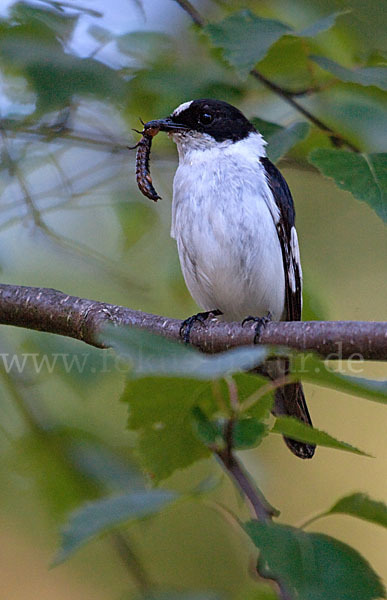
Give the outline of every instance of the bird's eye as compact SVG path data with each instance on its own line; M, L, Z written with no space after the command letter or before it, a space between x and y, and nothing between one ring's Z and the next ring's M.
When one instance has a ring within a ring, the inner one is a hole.
M201 124L206 125L210 124L213 120L214 116L207 112L200 113L199 120Z

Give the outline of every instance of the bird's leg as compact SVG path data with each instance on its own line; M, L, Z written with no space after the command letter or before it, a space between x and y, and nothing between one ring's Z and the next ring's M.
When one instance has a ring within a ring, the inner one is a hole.
M203 325L210 315L213 316L218 316L224 313L218 309L213 310L204 312L200 312L184 320L180 328L179 333L183 340L186 344L190 343L190 334L193 326L196 322L200 322Z
M259 343L261 335L263 329L266 325L268 323L272 320L272 316L269 310L266 316L263 317L249 316L242 320L242 327L246 322L250 322L252 321L256 323L255 329L254 344Z

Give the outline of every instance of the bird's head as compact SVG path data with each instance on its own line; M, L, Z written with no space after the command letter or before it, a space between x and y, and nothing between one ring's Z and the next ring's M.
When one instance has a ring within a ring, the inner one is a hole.
M238 109L226 102L212 99L199 99L185 102L177 107L168 118L151 121L145 124L144 129L151 128L157 128L161 131L166 131L176 143L181 152L188 149L203 150L219 146L219 144L228 145L244 139L251 133L256 131L254 127Z

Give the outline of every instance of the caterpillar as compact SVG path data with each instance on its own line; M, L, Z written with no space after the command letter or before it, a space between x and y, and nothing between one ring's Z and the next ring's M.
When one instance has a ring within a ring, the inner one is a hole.
M159 128L154 127L145 128L142 132L142 137L134 148L137 148L136 161L136 179L138 187L142 194L155 202L161 198L156 191L153 185L149 167L149 162L152 140L153 137L159 132Z

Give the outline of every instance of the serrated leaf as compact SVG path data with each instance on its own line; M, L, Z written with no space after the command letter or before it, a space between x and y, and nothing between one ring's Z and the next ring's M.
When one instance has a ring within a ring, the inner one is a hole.
M354 493L354 494L344 497L337 502L325 513L321 516L338 513L351 515L359 518L382 526L387 528L387 505L380 501L376 501L370 498L365 493Z
M275 163L291 149L296 144L307 136L310 128L308 123L304 122L297 122L272 134L268 141L267 154L270 160Z
M299 353L292 356L291 367L293 373L299 376L304 380L319 385L327 386L342 392L357 396L364 397L379 403L387 404L387 381L370 380L365 378L356 377L342 374L334 371L325 361L321 360L311 353L305 354ZM331 355L331 359L340 358L340 353Z
M129 327L118 327L108 324L102 331L98 340L108 346L112 346L120 357L132 367L131 376L136 377L142 377L150 375L161 375L177 377L189 377L205 380L218 379L230 374L242 371L247 371L262 363L268 355L268 349L262 346L240 347L214 355L207 355L193 348L148 332Z
M339 150L319 148L312 152L309 159L323 174L334 179L337 186L352 193L355 198L368 204L384 222L387 222L387 153L361 154Z
M381 597L385 598L385 589L378 576L367 562L356 550L336 539L326 535L317 533L308 533L296 528L279 524L250 521L244 525L246 531L259 551L258 570L261 576L279 581L291 600L374 600Z
M364 456L370 456L370 455L345 442L340 441L323 431L310 427L296 419L292 417L278 417L271 431L271 433L281 434L298 441L314 444L335 449L342 450Z
M291 31L290 27L280 21L259 17L248 10L243 10L233 14L218 23L206 25L203 29L209 36L214 46L219 47L223 50L224 57L232 66L236 68L242 76L246 76L256 63L263 59L270 47L282 36Z
M179 498L179 493L163 489L152 489L154 490L133 492L101 500L87 504L71 514L66 526L62 531L62 541L61 546L54 560L55 565L64 561L79 548L94 537L102 534L121 524L130 520L137 520L154 515Z
M255 418L242 418L235 421L232 434L233 436L233 445L237 450L241 450L256 447L260 444L268 432L268 426Z
M365 86L376 86L383 90L387 91L387 67L366 67L353 70L346 68L332 60L322 56L315 55L311 55L310 58L323 69L329 72L342 81L349 82Z
M338 17L349 12L350 11L339 11L330 14L320 19L313 24L305 28L295 35L301 37L314 37L320 33L329 30L335 23Z
M211 414L216 408L213 402L211 384L197 380L149 377L144 379L130 380L121 399L129 405L129 428L138 432L138 439L135 446L140 459L146 470L151 473L153 480L159 481L168 477L177 469L185 468L197 461L209 456L210 452L206 445L202 443L193 430L193 420L192 411L194 406L202 406L206 407L206 413Z

